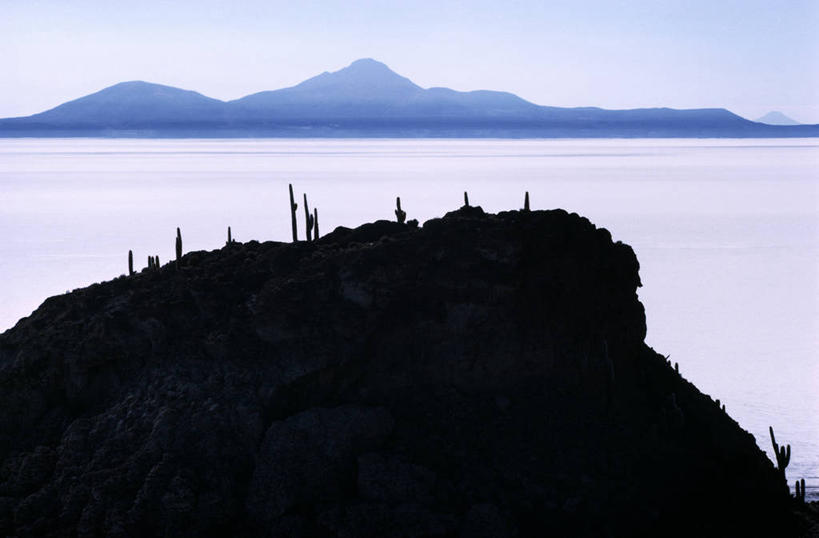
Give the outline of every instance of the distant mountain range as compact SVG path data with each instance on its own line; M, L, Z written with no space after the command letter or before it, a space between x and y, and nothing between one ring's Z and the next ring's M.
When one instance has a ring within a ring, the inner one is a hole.
M788 126L801 125L800 123L778 111L771 111L756 120L757 122L772 125Z
M592 107L564 108L536 105L510 93L493 91L460 92L445 88L423 88L372 59L361 59L336 72L325 72L292 87L256 93L233 101L220 101L193 91L139 81L121 83L28 117L0 119L0 137L67 136L146 137L567 137L782 137L819 136L819 125L774 126L747 120L724 109L702 109L680 110L665 108L609 110Z

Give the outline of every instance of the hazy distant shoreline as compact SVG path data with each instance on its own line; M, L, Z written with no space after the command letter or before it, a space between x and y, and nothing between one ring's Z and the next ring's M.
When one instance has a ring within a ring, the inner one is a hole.
M478 138L540 139L569 138L750 138L819 137L819 125L772 125L750 121L724 108L678 109L662 107L613 110L594 107L559 107L538 105L507 92L483 90L463 92L441 87L423 88L373 59L361 59L338 71L323 73L292 87L259 92L231 101L221 101L194 91L142 81L122 82L31 116L0 119L0 138L36 137L171 138Z
M254 139L265 140L315 140L319 139L360 140L372 139L385 140L454 140L458 139L471 140L587 140L696 139L702 140L713 139L782 139L819 138L819 129L808 129L804 132L750 133L746 134L728 133L724 134L706 133L687 134L678 132L663 134L636 133L631 135L620 133L616 134L585 132L576 134L488 133L467 133L463 132L447 133L398 133L394 132L382 133L370 131L363 132L325 132L297 133L276 131L271 133L218 131L212 132L193 131L179 132L157 132L151 130L103 132L95 131L41 131L18 133L0 132L0 139L99 139L108 140L115 139L194 140L199 139L220 140Z

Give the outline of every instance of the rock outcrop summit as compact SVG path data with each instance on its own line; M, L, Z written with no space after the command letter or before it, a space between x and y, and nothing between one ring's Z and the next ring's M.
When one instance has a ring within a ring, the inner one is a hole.
M748 433L644 343L647 322L637 295L639 266L633 250L584 218L560 210L485 214L480 208L466 207L418 227L384 221L336 230L312 243L232 243L217 251L187 253L178 268L175 263L53 297L0 338L0 535L37 536L527 537L532 536L785 536L792 532L788 494L783 479Z

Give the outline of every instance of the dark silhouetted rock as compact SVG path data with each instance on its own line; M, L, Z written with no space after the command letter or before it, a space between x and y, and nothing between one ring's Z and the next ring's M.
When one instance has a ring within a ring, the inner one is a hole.
M408 502L422 502L429 503L433 500L432 493L435 480L435 473L421 466L405 462L401 457L371 453L358 458L358 479L357 483L359 495L365 500L395 503Z
M298 414L282 422L274 422L268 429L258 455L248 494L247 506L249 514L259 521L268 522L274 521L296 506L353 495L351 477L355 475L355 455L381 446L393 428L393 419L385 408L363 408L347 406L333 409L313 409Z
M559 210L486 214L478 207L466 207L416 227L385 221L335 231L312 243L238 242L216 252L188 252L178 270L172 265L53 297L0 337L0 536L271 536L294 537L789 536L798 528L780 476L749 434L644 344L646 317L637 296L639 264L632 250L579 216Z

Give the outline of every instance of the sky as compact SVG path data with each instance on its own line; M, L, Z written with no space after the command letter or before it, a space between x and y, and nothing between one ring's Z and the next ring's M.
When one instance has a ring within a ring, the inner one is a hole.
M472 2L440 0L385 1L141 0L0 0L0 118L32 114L125 80L142 80L190 89L218 99L234 99L254 92L290 86L324 71L335 71L362 57L376 58L423 87L444 86L459 90L491 89L509 91L538 104L556 106L597 106L614 109L663 106L678 108L724 107L752 120L776 109L803 123L819 123L819 0L607 0L480 0Z

